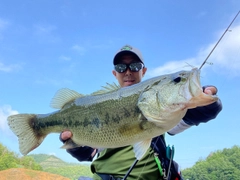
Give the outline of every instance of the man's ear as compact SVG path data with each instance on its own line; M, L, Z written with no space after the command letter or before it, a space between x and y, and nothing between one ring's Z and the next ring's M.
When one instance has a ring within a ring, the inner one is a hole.
M112 74L116 77L116 71L114 70L112 70Z
M142 74L143 78L145 74L147 70L147 69L145 66L142 71Z

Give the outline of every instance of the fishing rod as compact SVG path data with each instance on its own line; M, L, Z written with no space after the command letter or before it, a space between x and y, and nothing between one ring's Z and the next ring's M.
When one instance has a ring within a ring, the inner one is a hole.
M232 21L223 34L213 48L202 64L199 69L201 69L203 66L207 61L210 56L221 40L226 33L229 29L232 24L237 17L240 12L240 11L239 11ZM129 175L133 169L134 167L138 162L137 158L129 169L128 171L125 175L123 179L120 180L126 180ZM168 170L168 174L169 172L171 170ZM170 169L171 164L169 167Z
M203 66L207 61L210 56L221 40L226 33L229 29L232 24L237 17L240 12L239 10L237 14L232 21L223 34L215 45L211 51L202 64L199 69L201 69Z

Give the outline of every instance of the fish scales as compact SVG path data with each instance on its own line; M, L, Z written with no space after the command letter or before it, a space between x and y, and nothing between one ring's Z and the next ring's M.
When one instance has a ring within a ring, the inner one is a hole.
M56 94L51 103L52 107L60 109L61 110L46 114L21 114L13 115L8 117L8 123L11 129L19 137L19 145L21 153L25 155L40 145L46 136L50 133L59 133L66 130L70 130L74 136L64 144L63 148L69 148L77 146L88 146L96 148L114 148L129 145L133 145L134 152L137 159L141 159L149 147L153 137L163 134L178 124L188 109L209 104L217 100L217 96L204 94L200 82L200 72L197 68L190 71L182 71L156 77L131 86L112 90L104 93L84 96L72 90L66 89L59 90Z
M134 93L134 95L114 100L111 99L100 103L96 103L91 105L85 106L72 106L72 107L43 118L35 118L35 125L32 129L41 130L42 135L49 133L49 129L52 132L61 132L64 130L71 130L73 134L72 140L76 143L82 145L94 146L101 147L116 147L125 145L129 145L134 142L137 142L139 138L144 139L150 138L149 133L154 127L156 130L156 135L158 134L160 128L152 123L147 121L141 113L137 105L138 99L138 95ZM116 124L119 128L117 129L115 128ZM143 118L145 122L142 122ZM114 144L115 141L118 144ZM108 111L105 110L106 107ZM132 139L136 139L135 141ZM119 146L119 142L121 143Z

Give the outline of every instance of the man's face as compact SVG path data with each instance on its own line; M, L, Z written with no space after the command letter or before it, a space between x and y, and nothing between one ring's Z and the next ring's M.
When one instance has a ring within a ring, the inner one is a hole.
M112 72L114 76L115 76L119 83L121 87L124 87L132 85L140 82L145 73L147 69L147 68L144 67L144 68L137 72L133 72L128 68L125 72L121 73L118 72L114 70ZM129 55L123 55L118 63L119 64L130 64L134 62L140 62L133 57L135 56Z

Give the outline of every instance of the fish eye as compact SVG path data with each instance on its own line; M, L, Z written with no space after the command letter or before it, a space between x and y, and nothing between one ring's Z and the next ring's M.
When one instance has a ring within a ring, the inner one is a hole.
M178 77L173 80L173 81L177 83L179 83L181 81L181 77Z

